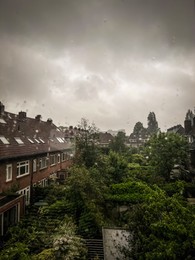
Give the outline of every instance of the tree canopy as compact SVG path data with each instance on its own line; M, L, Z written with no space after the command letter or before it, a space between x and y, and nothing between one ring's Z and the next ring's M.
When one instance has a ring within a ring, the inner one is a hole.
M160 133L152 136L146 145L145 150L145 155L147 159L149 164L155 167L158 173L162 176L168 181L170 180L170 175L172 168L173 170L174 165L182 165L186 167L187 167L189 161L188 154L188 144L186 139L182 136L178 134L174 133Z

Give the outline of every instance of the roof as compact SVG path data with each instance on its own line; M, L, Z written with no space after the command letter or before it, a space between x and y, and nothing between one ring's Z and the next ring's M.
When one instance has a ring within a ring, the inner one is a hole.
M179 124L179 125L174 126L168 129L167 128L167 132L172 133L177 133L183 135L185 134L185 130L183 126Z
M0 160L8 158L20 157L25 156L33 155L55 151L59 151L71 148L71 144L64 139L64 134L56 125L55 126L50 118L46 122L41 120L41 116L37 116L36 118L32 118L26 117L26 112L20 112L18 115L4 111L0 115Z
M100 144L105 143L110 143L113 139L114 137L109 133L107 132L103 133L102 132L98 133L99 136L99 140L98 140Z

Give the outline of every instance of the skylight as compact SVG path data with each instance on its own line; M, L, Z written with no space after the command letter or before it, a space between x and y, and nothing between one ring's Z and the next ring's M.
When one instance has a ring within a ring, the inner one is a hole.
M34 141L32 139L28 138L27 139L31 142L29 143L34 143Z
M24 144L24 143L21 139L20 137L14 137L14 138L18 144Z
M2 118L0 118L0 123L2 123L6 124L5 120Z
M39 140L43 143L45 143L45 141L39 137Z
M64 143L63 139L59 137L56 137L57 139L60 143Z
M34 138L34 139L37 143L41 143L40 142L38 139Z
M1 140L3 144L10 144L8 140L3 136L0 136L0 140Z

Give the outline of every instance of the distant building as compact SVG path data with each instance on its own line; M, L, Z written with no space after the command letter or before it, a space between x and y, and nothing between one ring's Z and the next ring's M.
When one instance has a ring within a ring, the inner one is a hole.
M137 147L137 148L144 145L150 138L152 134L158 133L160 129L158 127L158 122L156 121L156 117L154 112L150 112L147 119L148 119L148 127L146 128L142 126L144 125L140 122L137 122L134 127L133 132L130 134L128 142L128 145L132 147Z
M115 137L111 136L113 135L107 132L103 133L102 132L98 133L98 145L101 147L108 147L111 142L114 138Z
M113 137L117 136L118 133L121 132L125 133L125 129L113 130L109 129L109 130L105 132L108 133L112 135Z
M180 124L177 125L172 127L168 129L167 128L167 133L176 133L181 135L185 135L185 131L184 127Z
M51 119L49 119L45 122L41 120L41 115L38 115L34 118L27 117L26 112L21 111L17 115L6 111L4 106L0 101L0 235L4 235L10 225L17 223L24 213L25 205L30 204L32 192L32 187L36 185L46 186L50 180L58 178L61 179L67 174L66 170L71 164L71 158L72 148L71 143L66 140L62 131L58 127L54 125Z

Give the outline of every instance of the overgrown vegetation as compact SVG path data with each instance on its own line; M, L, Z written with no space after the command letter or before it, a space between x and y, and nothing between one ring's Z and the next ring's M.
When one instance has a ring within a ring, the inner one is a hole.
M175 180L170 179L170 173L176 163L188 168L187 140L175 134L168 135L164 134L154 135L144 148L140 150L125 147L125 139L123 134L118 135L109 146L108 153L103 153L96 143L98 136L95 127L88 127L87 121L82 121L84 133L76 138L76 152L74 160L74 165L69 171L69 176L64 184L50 186L46 188L36 187L34 191L34 197L44 199L49 205L42 207L30 206L28 213L18 225L10 228L5 238L5 245L0 254L0 259L86 259L86 251L83 238L101 238L101 232L102 226L117 226L128 229L131 235L129 242L129 247L119 248L128 259L195 259L195 214L193 206L188 205L186 198L189 194L194 194L195 187L193 183L184 179L180 176ZM118 209L123 206L127 207L125 211L120 212Z

